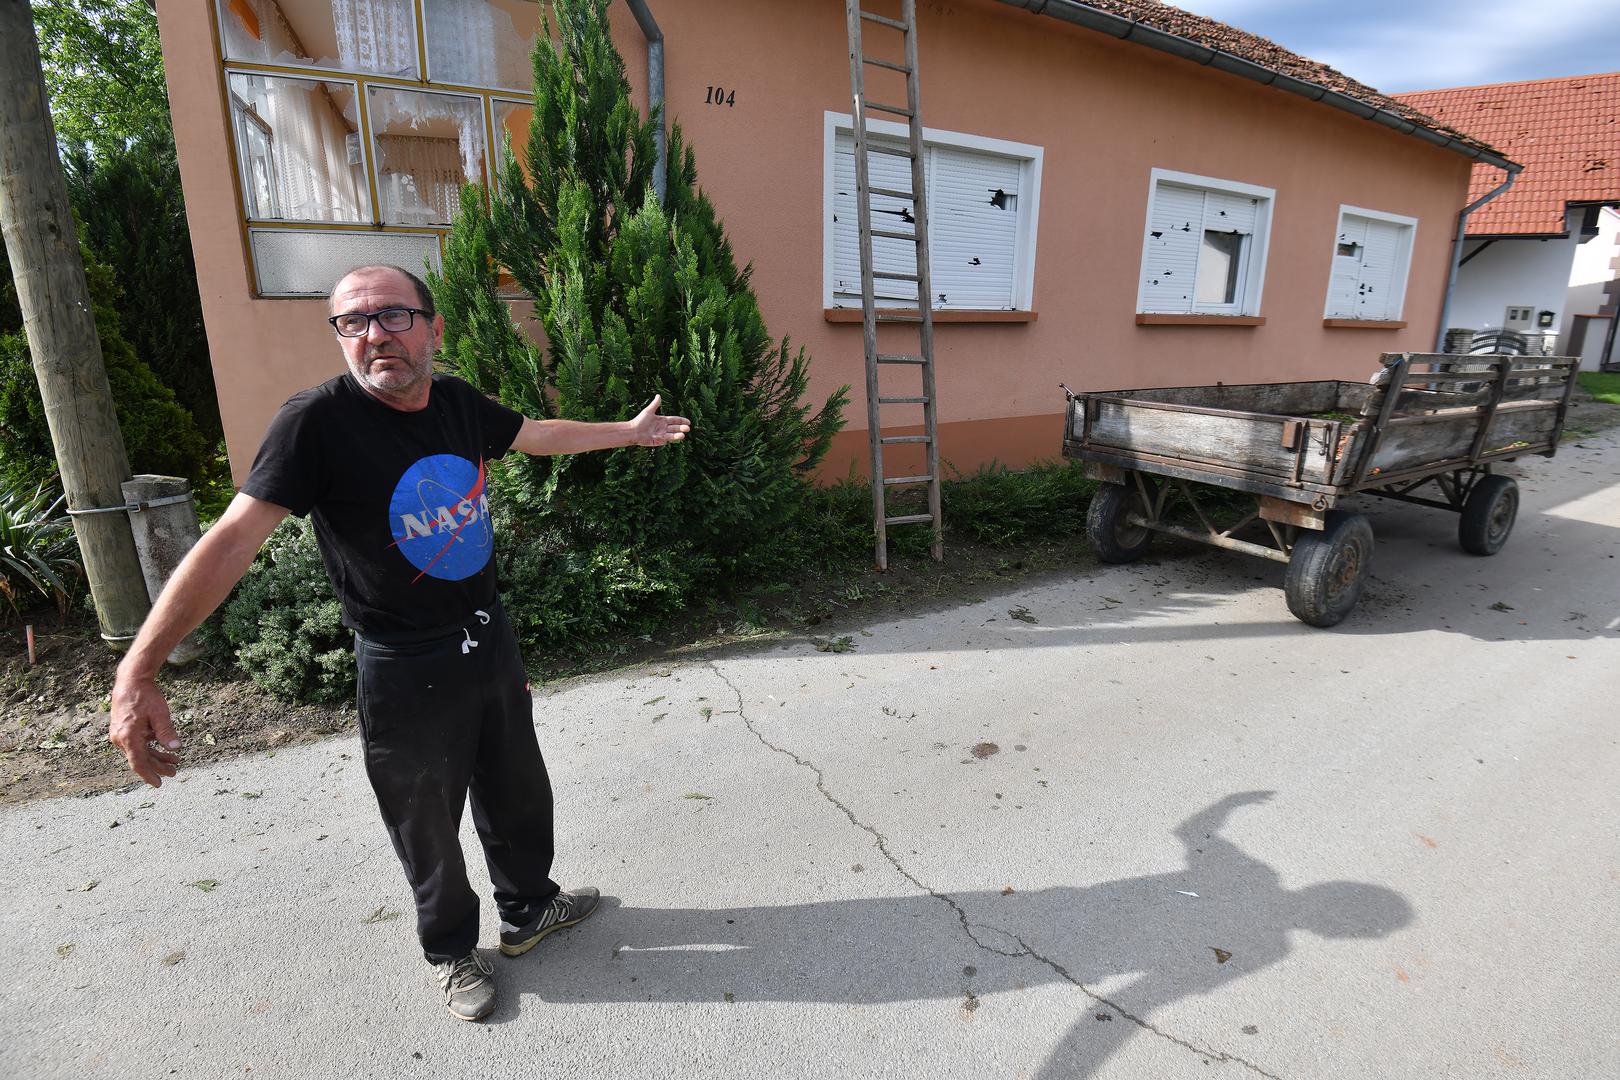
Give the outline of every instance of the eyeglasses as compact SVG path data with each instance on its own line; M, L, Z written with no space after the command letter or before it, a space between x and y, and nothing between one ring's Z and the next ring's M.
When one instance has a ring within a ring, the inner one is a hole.
M432 312L415 308L396 307L369 313L363 312L344 313L330 317L328 321L340 336L351 338L363 337L369 332L370 324L374 319L386 331L392 333L402 333L411 329L416 315L433 316Z

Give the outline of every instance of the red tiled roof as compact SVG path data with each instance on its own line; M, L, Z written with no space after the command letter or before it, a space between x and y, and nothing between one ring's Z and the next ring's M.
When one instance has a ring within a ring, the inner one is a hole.
M1468 235L1565 235L1566 203L1620 201L1620 72L1602 74L1400 94L1399 99L1491 143L1512 160L1526 165L1513 187L1469 216ZM1475 164L1469 194L1470 202L1501 182L1503 175L1497 168Z
M1083 6L1178 37L1210 49L1220 50L1304 82L1319 85L1365 104L1393 113L1412 123L1450 137L1470 147L1489 152L1498 148L1476 137L1477 133L1460 131L1399 98L1386 95L1328 66L1290 51L1264 37L1156 0L1085 0ZM1039 12L1040 8L1033 0L1003 0Z

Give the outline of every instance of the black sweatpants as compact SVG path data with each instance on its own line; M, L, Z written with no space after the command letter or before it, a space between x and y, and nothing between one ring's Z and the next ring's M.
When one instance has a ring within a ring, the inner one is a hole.
M466 955L478 943L479 901L468 881L459 834L462 812L470 790L473 818L503 920L524 923L560 891L549 875L554 854L552 791L533 727L532 704L516 640L503 610L496 603L453 636L416 644L382 644L357 636L358 710L366 767L384 822L415 895L419 936L426 959L437 963Z

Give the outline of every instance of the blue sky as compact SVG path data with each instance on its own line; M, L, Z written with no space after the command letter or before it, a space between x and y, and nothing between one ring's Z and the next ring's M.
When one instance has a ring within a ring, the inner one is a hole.
M1386 93L1605 72L1620 70L1620 3L1614 0L1365 0L1350 2L1324 0L1173 0L1176 5L1272 39L1290 50L1328 64Z

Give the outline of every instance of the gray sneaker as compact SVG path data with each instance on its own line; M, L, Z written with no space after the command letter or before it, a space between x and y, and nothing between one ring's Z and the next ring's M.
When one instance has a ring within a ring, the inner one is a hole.
M593 913L598 904L600 894L598 888L586 886L571 892L561 892L532 919L520 927L503 921L499 946L502 953L511 957L519 956L531 949L543 938L556 930L575 925Z
M493 965L475 950L457 960L430 964L442 989L447 1010L458 1019L469 1021L481 1021L493 1010L496 998L496 987L493 976Z

